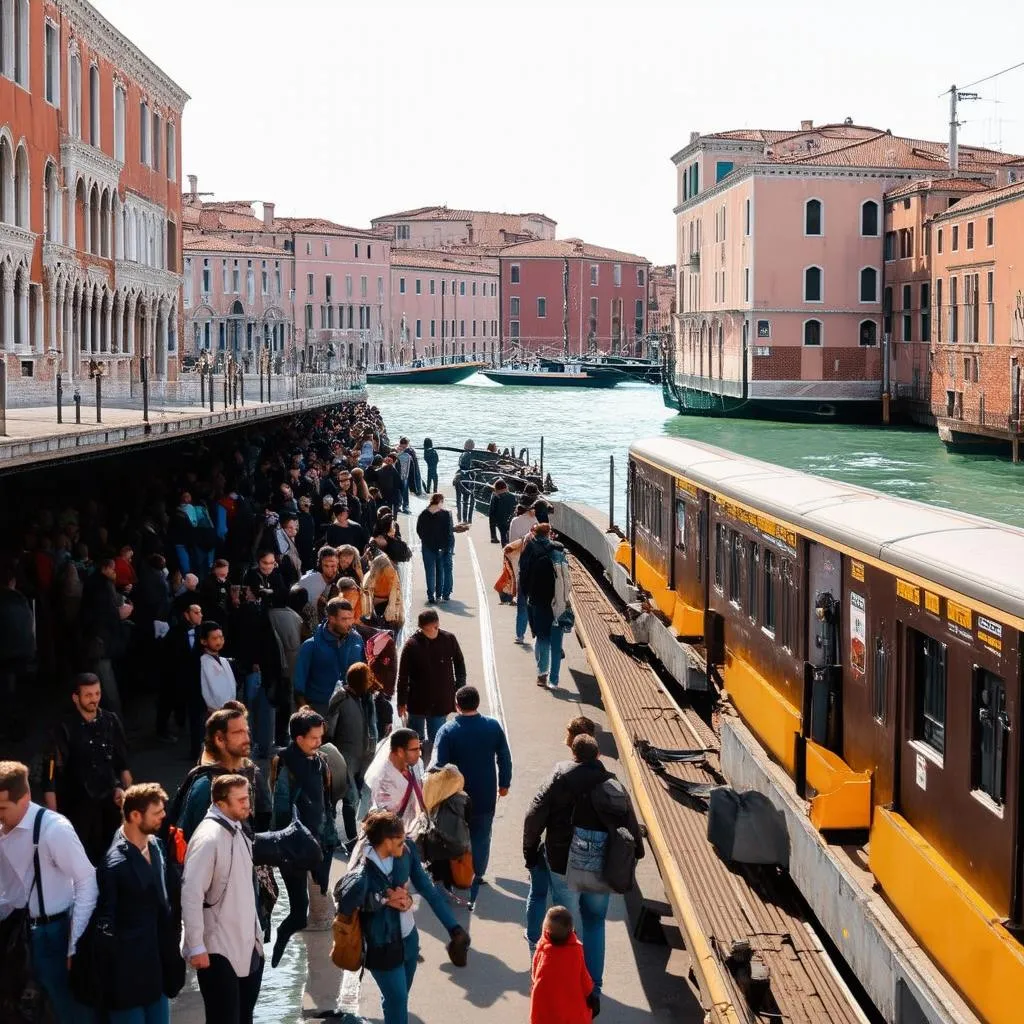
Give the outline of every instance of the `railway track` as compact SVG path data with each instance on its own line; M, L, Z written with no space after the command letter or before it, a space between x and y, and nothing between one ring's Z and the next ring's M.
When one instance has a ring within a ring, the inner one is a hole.
M642 655L635 653L632 631L593 576L575 557L569 558L577 630L595 672L642 817L693 966L693 973L710 1020L727 1024L786 1021L795 1024L860 1024L866 1019L821 944L787 875L775 867L725 863L707 838L707 804L681 793L649 767L634 747L638 739L666 749L705 749L704 760L694 763L667 763L663 773L695 787L719 786L718 738L693 709L679 706Z

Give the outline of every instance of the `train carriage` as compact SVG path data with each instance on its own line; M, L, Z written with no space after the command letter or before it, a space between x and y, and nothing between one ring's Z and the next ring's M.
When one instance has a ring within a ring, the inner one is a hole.
M790 775L797 793L808 798L810 818L821 831L869 829L868 863L884 894L941 968L987 1021L1017 1020L1024 983L1024 885L1020 729L1024 611L1024 531L748 459L708 445L661 438L632 445L629 471L630 535L617 556L681 636L704 641L709 668L759 742Z

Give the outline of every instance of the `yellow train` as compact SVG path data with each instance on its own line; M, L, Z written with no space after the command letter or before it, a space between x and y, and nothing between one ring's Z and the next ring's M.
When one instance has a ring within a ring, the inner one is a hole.
M661 438L634 443L629 451L629 534L616 556L680 635L705 644L710 674L727 693L748 727L809 801L811 821L821 830L868 830L867 861L882 893L939 967L984 1021L1001 1024L1024 1021L1024 845L1021 773L1022 632L1024 628L1024 530L751 460L708 445Z

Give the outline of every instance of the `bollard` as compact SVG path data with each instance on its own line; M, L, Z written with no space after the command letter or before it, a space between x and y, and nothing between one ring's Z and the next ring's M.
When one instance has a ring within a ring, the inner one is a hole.
M245 401L245 379L243 371L239 371L238 379L239 383L239 388L241 404L244 409Z
M57 421L59 425L63 422L62 415L63 386L62 381L62 375L58 372L56 376L57 413Z
M97 372L95 376L96 394L96 423L102 423L102 392L101 388L102 374Z
M209 411L214 413L214 373L212 363L209 368L208 385Z
M75 406L75 418L76 424L81 424L81 394L77 386L73 395L73 399Z
M223 379L223 393L224 409L227 410L229 403L229 386L227 373L225 372Z
M148 393L148 362L147 358L144 354L140 360L140 376L142 385L143 407L143 419L147 424L149 420Z
M259 379L260 399L260 403L263 403L264 399L264 380L262 360L261 359L259 367Z

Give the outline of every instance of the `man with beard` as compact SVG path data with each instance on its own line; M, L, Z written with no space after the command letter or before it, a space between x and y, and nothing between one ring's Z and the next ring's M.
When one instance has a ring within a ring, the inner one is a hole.
M269 824L271 812L271 799L268 785L261 770L250 758L251 742L247 716L240 706L224 708L214 712L207 721L204 751L199 765L190 771L175 798L175 824L179 827L187 842L203 819L210 805L213 779L222 774L241 774L249 781L252 813L248 821L250 833L265 830Z
M100 708L102 692L99 678L90 672L76 676L71 697L74 709L66 715L54 732L54 740L44 779L44 801L49 810L59 810L71 821L92 863L98 864L105 855L121 817L120 808L124 792L132 783L127 757L127 746L121 721L114 713Z
M364 659L364 643L359 633L353 629L354 615L352 603L340 598L332 598L327 605L325 623L318 626L312 637L304 642L299 651L293 684L296 700L301 704L311 706L322 718L326 715L330 699L338 679L345 679L349 666Z
M337 584L339 562L336 549L325 544L318 552L316 569L306 573L293 588L293 592L301 589L305 599L301 613L305 621L309 636L325 618L327 602L340 593Z

